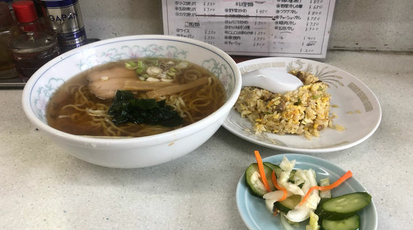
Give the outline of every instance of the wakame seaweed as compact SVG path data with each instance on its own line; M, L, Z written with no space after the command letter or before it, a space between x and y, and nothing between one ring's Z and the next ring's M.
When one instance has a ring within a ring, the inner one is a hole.
M175 110L170 106L166 105L165 100L161 101L157 101L154 99L136 99L131 91L126 91L118 90L115 95L113 103L109 109L108 114L112 118L112 122L117 126L121 124L128 123L142 124L159 125L170 127L178 126L183 124L183 120Z

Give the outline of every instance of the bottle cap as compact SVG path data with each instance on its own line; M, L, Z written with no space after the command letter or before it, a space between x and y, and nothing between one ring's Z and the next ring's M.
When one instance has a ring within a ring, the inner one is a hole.
M8 7L7 3L3 2L0 2L0 31L2 27L10 26L13 22L13 19L10 13L10 11Z
M37 17L35 6L33 2L31 1L19 1L12 4L13 9L16 16L16 18L19 22L24 23L32 22L38 19L38 15Z

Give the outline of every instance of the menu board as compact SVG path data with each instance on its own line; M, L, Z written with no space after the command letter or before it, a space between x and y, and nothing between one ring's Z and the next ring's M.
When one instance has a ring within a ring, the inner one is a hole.
M162 0L163 14L164 34L197 39L218 47L232 55L265 56L301 57L312 58L325 58L327 50L330 31L334 9L335 0L207 0Z

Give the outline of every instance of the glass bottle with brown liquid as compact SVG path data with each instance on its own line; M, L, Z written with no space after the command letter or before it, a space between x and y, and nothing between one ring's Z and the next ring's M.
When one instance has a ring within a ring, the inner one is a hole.
M35 7L33 1L21 1L11 4L15 13L18 24L22 34L11 41L9 45L15 65L17 71L20 77L25 83L39 68L59 54L59 50L56 35L48 31L43 29L42 25L39 23Z
M0 59L0 71L4 71L6 70L13 69L14 65L11 53L8 48L9 41L16 37L20 34L19 30L11 15L8 4L4 2L0 2ZM8 77L6 75L0 74L0 78Z

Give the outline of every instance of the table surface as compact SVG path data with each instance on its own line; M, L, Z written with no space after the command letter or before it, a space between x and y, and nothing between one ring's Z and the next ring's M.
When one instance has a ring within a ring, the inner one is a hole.
M254 161L253 150L259 150L263 157L283 153L244 141L221 127L211 139L190 154L163 165L139 169L115 169L96 166L77 159L55 145L32 125L24 115L21 104L22 90L4 90L0 91L0 104L2 108L0 114L1 129L0 134L0 228L5 229L246 229L236 207L235 192L238 181L247 166ZM411 193L413 185L410 179L413 175L412 137L413 97L413 54L404 54L369 52L345 52L335 51L329 52L326 59L322 61L347 71L366 83L379 99L383 112L382 122L377 130L370 138L358 145L349 149L332 153L310 154L327 160L347 170L351 170L357 178L371 194L377 208L379 223L378 229L410 229L413 224L413 197Z

